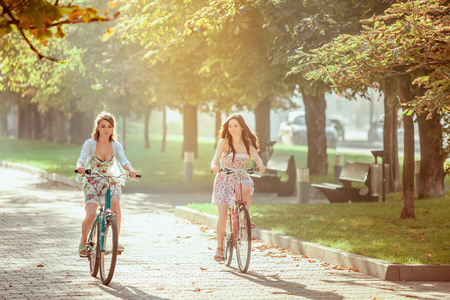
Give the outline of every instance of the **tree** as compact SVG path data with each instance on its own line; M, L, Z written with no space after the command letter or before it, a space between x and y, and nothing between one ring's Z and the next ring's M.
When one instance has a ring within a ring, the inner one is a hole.
M35 52L39 59L48 59L54 61L59 61L56 59L42 54L36 47L32 37L44 46L46 46L52 37L60 38L64 38L66 34L63 29L63 25L68 24L102 22L109 21L114 19L120 14L117 12L113 15L108 17L108 11L104 10L101 16L96 8L90 7L82 8L72 4L72 1L65 5L59 4L59 0L52 4L45 0L30 0L26 1L4 0L0 0L0 35L6 35L14 31L18 32L24 41L34 53ZM110 2L110 7L116 7L117 3Z
M268 32L270 47L269 55L272 62L276 64L282 64L289 70L295 62L292 58L297 48L306 53L317 48L328 42L341 33L357 33L361 26L360 19L368 16L377 11L384 9L389 1L342 1L310 1L284 0L282 1L258 1L259 6L263 12L265 22L264 26ZM309 80L299 73L290 72L285 81L290 86L294 86L301 92L305 106L308 135L308 166L311 174L326 174L328 170L328 162L326 150L325 117L325 93L330 91L330 86L319 80Z
M390 77L397 77L397 87L404 112L405 140L405 147L404 176L410 176L403 180L402 198L404 205L401 216L407 218L414 217L413 206L409 205L413 201L414 187L410 180L414 156L413 135L411 115L415 110L418 114L427 113L428 118L432 117L434 112L447 113L449 100L450 82L447 75L450 63L448 59L449 47L445 41L448 37L448 12L447 1L436 0L427 2L414 0L403 3L397 3L380 15L365 21L364 31L357 35L341 35L334 40L309 54L299 51L296 57L300 62L292 71L301 72L309 79L321 79L331 83L339 90L350 88L354 90L360 90L366 86L373 86L378 88L383 80ZM438 190L443 194L443 152L439 152L440 158L427 166L438 171L428 174L434 176L434 180L442 184ZM417 92L418 87L424 89L423 93ZM435 139L433 143L438 143L442 139ZM422 161L426 161L427 157L422 156Z

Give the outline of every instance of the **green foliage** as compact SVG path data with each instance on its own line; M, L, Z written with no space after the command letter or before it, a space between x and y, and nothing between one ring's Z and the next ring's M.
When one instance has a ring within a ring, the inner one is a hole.
M342 34L329 43L316 50L306 53L300 50L292 58L300 62L290 70L292 74L302 73L310 80L322 80L331 84L337 89L343 91L347 89L360 90L368 86L380 87L382 79L403 74L410 74L414 79L413 83L425 90L424 94L416 97L413 108L420 112L428 109L429 111L438 110L448 111L448 104L450 100L450 81L448 75L450 62L448 54L450 50L448 40L449 8L444 5L444 1L437 0L429 1L421 1L415 0L404 3L400 2L393 5L382 14L369 19L364 20L364 30L358 35L348 35Z
M262 204L252 203L251 216L252 220L257 226L330 247L394 263L409 264L450 264L450 242L448 238L448 232L450 228L448 217L450 213L450 192L446 192L446 198L421 200L415 202L416 210L416 219L398 219L398 213L401 209L401 198L399 193L389 194L386 202L372 203L332 204ZM218 215L216 206L209 204L189 204L188 207L208 213Z
M90 7L83 8L73 4L61 5L58 0L53 4L45 0L30 0L26 1L0 0L0 35L6 35L17 30L21 37L38 56L40 59L44 58L57 61L56 59L43 55L36 49L31 40L32 36L44 46L48 45L49 39L55 38L64 38L66 34L63 29L64 24L100 22L108 21L117 17L118 13L111 17L107 16L109 12L106 9L101 16L96 8ZM117 5L111 2L110 7L114 7Z

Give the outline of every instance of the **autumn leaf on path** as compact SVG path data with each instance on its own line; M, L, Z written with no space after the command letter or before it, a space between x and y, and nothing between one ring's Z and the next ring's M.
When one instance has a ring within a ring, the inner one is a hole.
M39 264L39 265L36 266L38 267L44 267L44 265L43 264Z
M120 4L116 1L112 2L108 2L108 6L111 8L114 8L118 6Z
M280 274L277 274L273 275L268 275L265 277L278 277L279 275Z
M199 268L202 270L207 270L209 268L201 267Z

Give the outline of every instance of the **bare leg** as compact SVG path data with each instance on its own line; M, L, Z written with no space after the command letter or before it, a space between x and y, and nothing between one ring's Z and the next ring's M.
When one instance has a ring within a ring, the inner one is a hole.
M251 199L251 189L249 185L245 184L242 185L243 193L243 199L246 204L248 210L250 213Z
M228 206L224 204L219 204L218 206L218 210L219 216L217 226L217 238L218 248L222 248L223 247L223 243L224 237L226 230L226 223L228 215Z
M111 197L111 210L115 212L115 216L118 232L118 236L120 236L121 220L121 216L120 201L120 197L116 195L115 195Z
M89 203L85 205L86 216L82 223L82 229L81 231L82 235L80 240L80 244L82 245L86 245L87 241L87 237L95 219L98 205L93 203Z

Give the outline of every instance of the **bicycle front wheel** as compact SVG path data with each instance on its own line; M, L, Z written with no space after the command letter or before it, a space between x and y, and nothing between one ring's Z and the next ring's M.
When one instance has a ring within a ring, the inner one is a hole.
M118 233L116 221L114 218L108 218L106 222L104 234L104 239L103 250L100 250L100 275L102 283L105 285L109 284L113 277L116 263L117 256L118 238Z
M236 239L236 249L238 265L241 272L245 273L248 269L250 261L251 249L251 229L249 213L245 206L241 205L239 208L238 217L237 223L238 227Z
M225 264L226 266L230 266L232 259L233 250L232 231L232 220L231 213L227 219L226 230L226 232L223 243L224 257Z
M96 277L98 273L99 267L99 253L98 251L100 231L100 223L97 221L95 224L95 226L92 231L87 243L89 249L88 254L88 258L90 269L90 274L94 277Z

